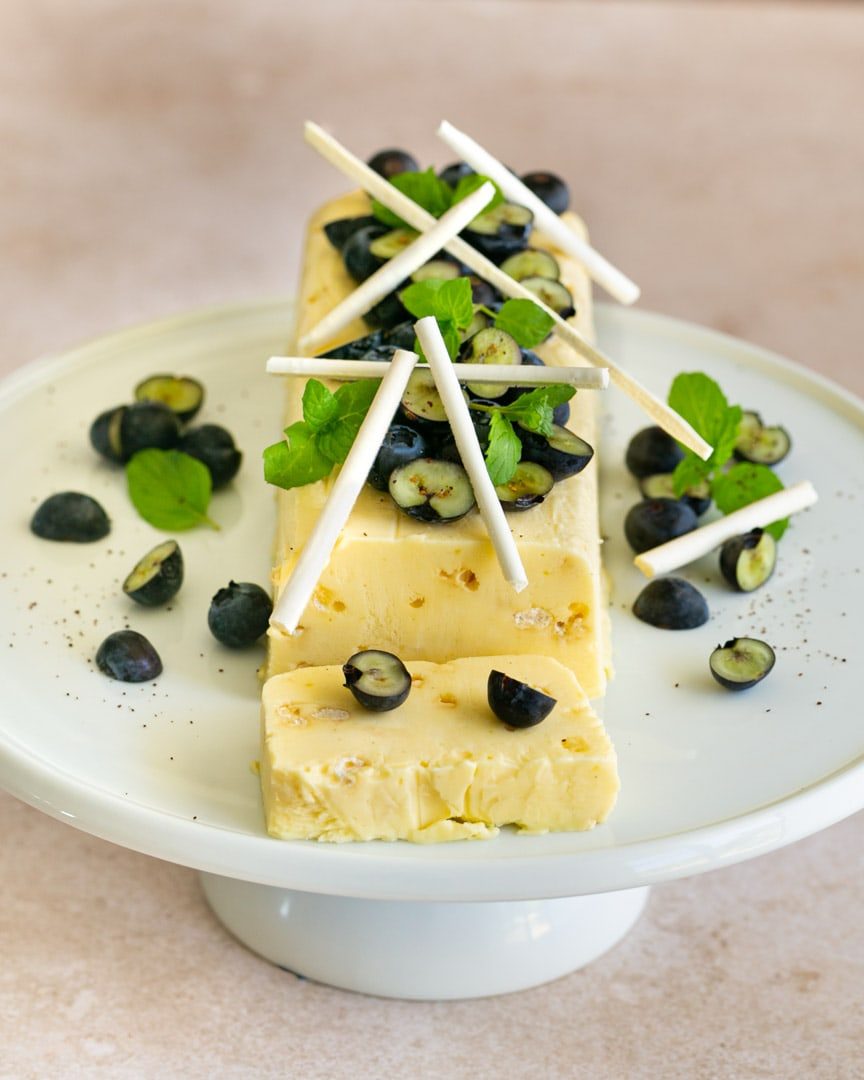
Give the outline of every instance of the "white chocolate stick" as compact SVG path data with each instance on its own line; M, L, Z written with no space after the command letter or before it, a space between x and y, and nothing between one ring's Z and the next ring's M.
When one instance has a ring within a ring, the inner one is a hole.
M817 494L810 481L804 481L760 499L708 524L640 554L634 558L634 565L649 578L675 570L706 555L729 539L758 527L762 528L813 505L817 500Z
M683 418L583 338L579 332L521 284L513 279L464 240L457 236L446 245L447 250L476 273L509 297L529 299L553 318L556 333L579 354L596 366L608 366L611 379L657 424L705 461L710 455L712 449ZM307 120L304 132L306 141L332 164L418 231L424 231L434 224L434 217L365 164L317 125Z
M277 600L270 622L288 633L293 633L330 559L331 553L364 484L418 358L415 353L404 350L397 350L355 438L353 445L334 482L324 507L316 521L285 588Z
M537 226L550 236L560 248L577 258L584 266L590 277L605 288L612 296L623 304L633 304L640 296L640 288L578 235L502 163L470 137L445 120L440 124L437 134L460 158L482 175L487 176L497 184L506 198L531 210Z
M430 367L450 424L459 454L470 479L477 503L505 577L518 594L528 585L528 579L504 512L488 473L482 450L452 363L436 320L432 315L415 322L415 330Z
M453 363L453 368L460 383L490 382L531 387L558 384L571 385L578 389L603 390L608 387L608 371L604 368L576 367L545 367L529 365L489 365L464 363ZM325 377L339 380L382 377L390 367L389 361L342 360L323 357L294 357L276 356L267 360L266 369L268 374Z
M494 196L496 190L492 184L487 183L452 207L426 231L421 233L410 245L388 260L374 273L350 293L301 338L298 345L305 352L312 352L333 339L335 335L354 320L364 315L377 303L390 293L416 270L436 254L472 220L476 217Z

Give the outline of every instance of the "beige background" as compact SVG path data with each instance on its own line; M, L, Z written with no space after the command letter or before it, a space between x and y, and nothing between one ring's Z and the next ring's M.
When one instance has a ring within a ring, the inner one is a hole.
M551 167L571 179L576 206L589 220L596 244L643 284L645 306L718 327L771 347L863 393L861 297L864 293L864 6L826 3L594 3L476 0L267 2L1 0L0 13L0 372L102 332L203 304L282 295L294 286L303 221L317 201L341 189L340 177L303 147L299 126L307 115L330 127L363 156L386 143L409 146L426 162L448 161L432 134L442 115L479 136L516 168ZM862 815L784 851L726 871L655 889L646 916L620 947L584 972L513 997L471 1003L419 1004L375 1001L300 981L256 959L227 937L203 905L193 874L86 837L0 796L0 1077L110 1076L467 1077L863 1077Z

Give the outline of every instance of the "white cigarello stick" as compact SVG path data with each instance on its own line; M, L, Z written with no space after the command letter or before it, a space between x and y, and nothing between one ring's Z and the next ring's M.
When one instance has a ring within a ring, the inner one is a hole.
M470 414L435 317L428 316L415 322L415 330L430 367L453 433L457 449L470 479L477 503L505 577L517 593L527 587L528 579L502 507L488 473L483 455Z
M762 528L814 505L819 497L810 481L804 481L751 503L717 520L638 555L634 558L634 564L649 578L678 569L709 553L730 539L756 528Z
M501 162L474 140L445 120L439 126L437 134L461 159L481 174L493 180L508 199L531 210L538 226L553 239L560 248L577 258L584 266L590 277L623 304L633 304L640 295L639 287L578 235Z
M456 236L446 246L446 250L510 298L529 299L553 318L556 333L575 351L594 365L607 366L612 380L657 424L705 461L711 455L711 448L686 421L601 352L585 340L580 333L521 284L513 279L464 240ZM365 164L317 125L307 120L304 131L306 141L336 167L418 231L425 231L435 223L434 217Z
M540 367L526 364L518 365L492 365L454 363L452 367L460 383L491 382L522 386L569 385L582 390L604 390L609 386L608 369L583 367ZM389 361L342 360L322 357L270 357L265 367L268 374L331 378L337 380L351 380L365 378L381 378L390 367Z
M368 311L437 253L484 209L495 194L495 187L488 182L449 209L428 231L423 232L407 247L389 260L354 290L300 339L299 346L303 351L312 352L331 340L345 327Z
M270 622L287 633L294 632L330 559L332 551L357 499L407 385L411 373L418 359L415 353L404 350L397 350L355 438L353 445L334 482L324 507L303 549L285 588L277 600Z

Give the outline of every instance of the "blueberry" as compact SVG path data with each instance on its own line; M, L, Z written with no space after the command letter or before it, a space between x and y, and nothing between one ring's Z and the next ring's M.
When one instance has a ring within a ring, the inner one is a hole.
M151 376L139 383L135 389L135 401L155 401L164 404L174 412L182 423L188 423L201 408L204 398L204 388L199 381L188 376L177 376L161 374Z
M636 553L642 553L696 528L698 523L697 515L689 505L674 499L660 498L644 500L634 505L627 513L624 523L625 535L629 544Z
M367 163L370 168L386 179L404 172L419 172L419 164L413 156L404 150L396 148L389 148L378 152L368 159Z
M554 486L554 479L548 470L533 462L520 461L510 481L495 486L496 493L504 509L510 512L527 510L542 503Z
M447 523L460 519L475 506L474 492L467 474L462 466L454 462L424 457L394 469L390 475L388 490L396 505L408 515L422 521L432 523Z
M646 499L663 498L678 498L675 493L673 475L672 473L651 474L639 480L640 491ZM698 517L708 510L712 501L710 487L707 481L703 480L686 490L680 499L692 508Z
M342 255L347 271L356 282L360 283L377 271L386 260L373 254L370 249L372 241L389 231L386 226L379 223L364 227L354 232L344 245L342 249Z
M220 589L213 597L208 613L208 626L218 641L231 648L243 648L254 644L267 630L272 607L271 598L265 590L256 584L230 582L227 588Z
M386 433L368 476L368 483L378 491L387 491L390 474L396 467L427 455L427 444L421 433L407 425L392 424Z
M538 198L557 214L562 214L568 209L570 201L569 189L565 182L555 174L544 171L534 171L522 175L521 180Z
M554 407L553 412L553 423L562 428L566 427L571 417L571 407L569 401L565 401ZM531 366L546 366L542 358L532 350L522 349L522 363ZM504 400L507 405L523 394L531 391L533 387L513 387Z
M96 654L96 664L101 671L110 677L123 682L137 683L152 680L159 676L163 669L161 659L152 644L141 634L132 630L123 630L112 633L101 643Z
M98 415L91 425L89 432L90 443L98 453L113 463L123 463L123 457L120 436L120 424L126 409L125 405L113 407L104 411Z
M679 461L683 459L684 452L676 441L658 426L652 426L641 430L631 439L626 451L625 464L632 475L639 479L655 474L673 472Z
M90 496L76 492L63 492L52 495L42 502L33 515L30 525L31 531L42 539L83 543L99 540L110 532L110 521L102 506Z
M720 556L720 568L724 578L737 590L746 592L753 591L767 581L775 569L777 548L774 538L760 528L755 528L747 533L727 540L722 546Z
M389 329L404 323L407 313L396 292L392 292L371 307L363 316L368 325L380 329Z
M180 439L181 429L180 421L174 412L165 405L158 402L142 401L128 406L123 413L120 423L120 439L123 461L127 460L140 450L152 448L163 449L173 449Z
M440 179L454 188L457 186L460 180L467 176L474 175L475 170L465 162L457 162L449 164L438 173L439 180Z
M377 712L390 711L402 705L407 698L412 686L411 675L398 657L390 652L378 650L365 650L352 655L342 668L346 686L364 708Z
M553 424L551 435L547 437L518 426L518 433L523 445L522 456L523 460L535 462L548 470L556 481L564 480L582 471L590 462L594 453L593 448L582 438L566 428Z
M508 202L503 202L472 220L464 232L464 239L493 262L500 263L525 247L533 224L533 214L527 208Z
M373 215L365 215L334 220L324 225L324 232L333 247L340 251L353 234L360 229L372 225L380 224Z
M744 637L730 640L713 650L709 659L709 667L716 681L726 688L735 691L747 689L764 679L771 671L775 663L775 652L769 644L757 639Z
M173 598L179 590L183 582L184 570L182 553L176 541L168 540L156 546L140 559L123 583L123 592L136 602L145 606L158 606Z
M503 297L501 292L494 286L475 275L467 275L472 291L472 302L476 305L480 305L495 310L502 305Z
M756 464L762 464L773 467L785 458L791 450L791 439L788 433L782 426L765 426L759 413L752 411L745 411L742 415L734 451L736 459Z
M488 678L487 687L487 698L489 706L496 717L512 728L527 728L537 725L549 715L557 702L555 698L533 688L527 684L496 670L492 670Z
M228 483L238 472L242 459L242 453L236 448L232 435L224 428L215 424L204 424L189 430L181 439L178 449L202 462L211 474L212 486L216 489Z
M709 618L708 606L702 594L691 583L679 578L668 577L655 579L646 585L635 601L633 611L637 618L657 628L675 630L690 629L703 625Z

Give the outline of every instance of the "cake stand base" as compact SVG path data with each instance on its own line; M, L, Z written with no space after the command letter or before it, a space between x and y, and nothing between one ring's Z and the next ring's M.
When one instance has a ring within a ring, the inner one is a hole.
M339 988L385 997L421 1000L465 999L514 992L547 982L583 967L615 945L633 926L646 904L648 888L559 899L491 902L437 902L366 900L295 891L204 873L200 874L203 890L214 913L238 940L264 958L299 975Z

